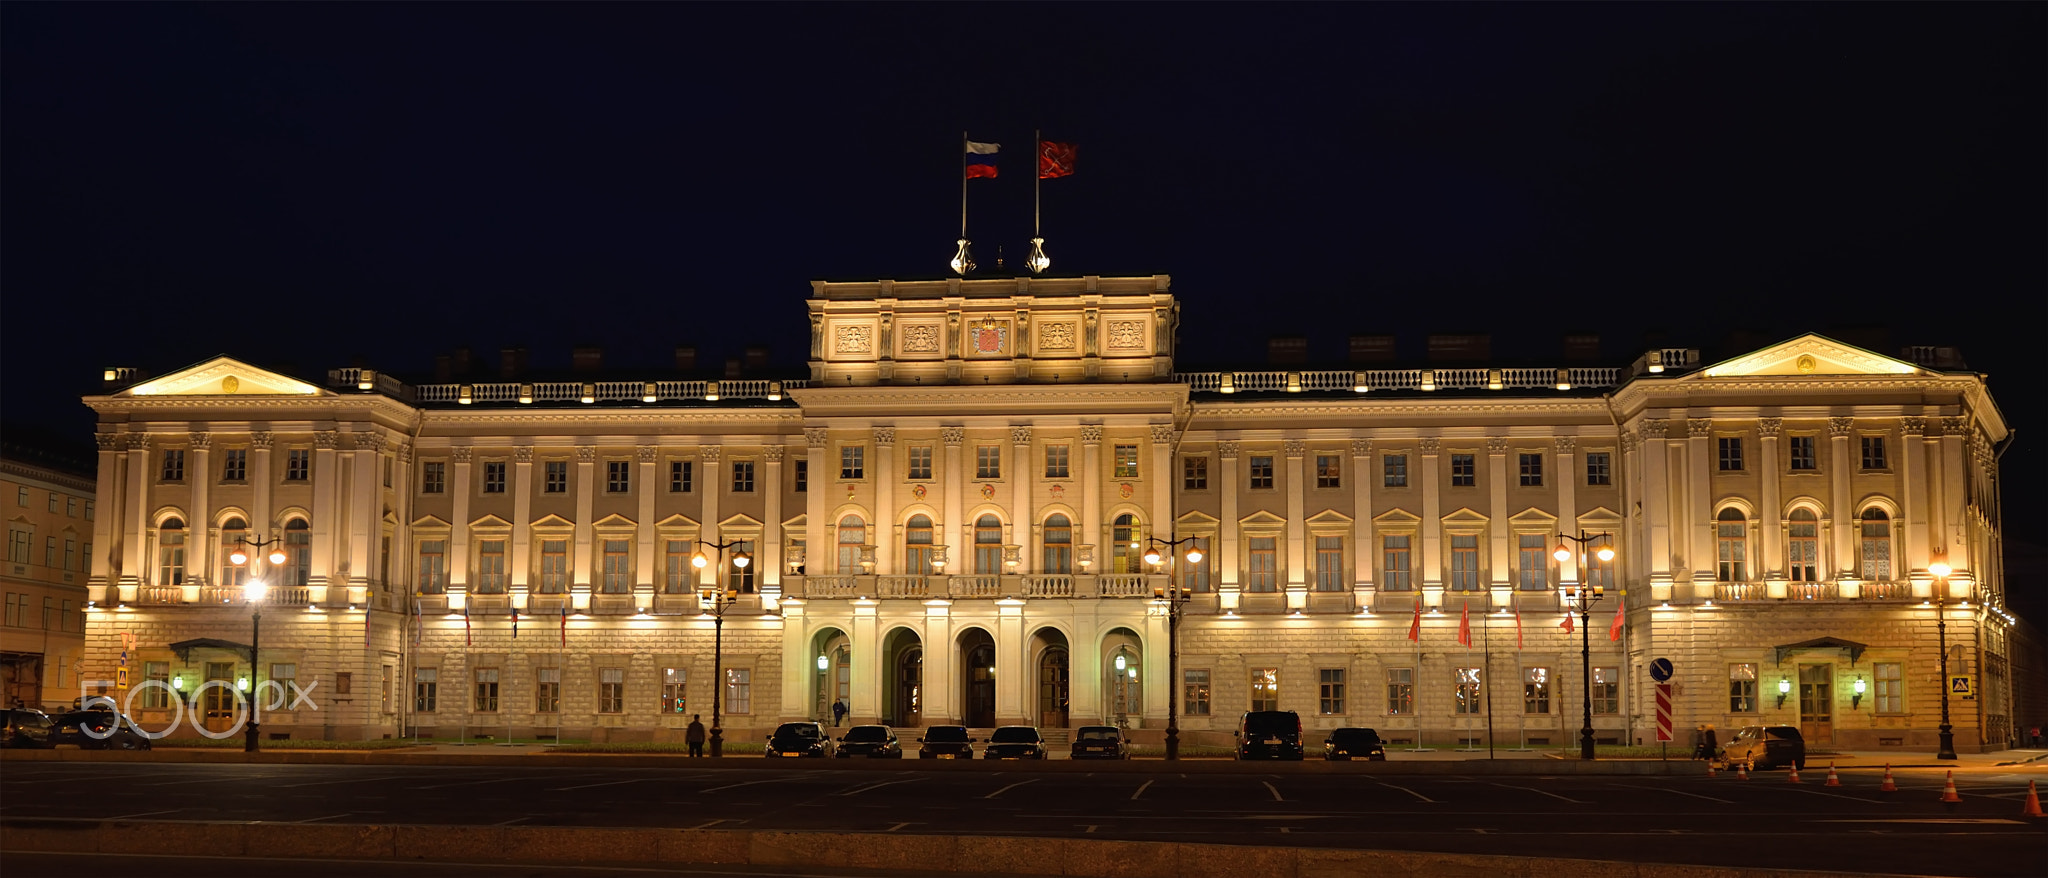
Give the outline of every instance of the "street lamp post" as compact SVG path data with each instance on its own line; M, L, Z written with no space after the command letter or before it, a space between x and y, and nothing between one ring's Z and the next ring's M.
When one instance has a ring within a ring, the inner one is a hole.
M261 602L268 588L260 578L251 577L243 585L245 598L252 609L252 636L250 648L250 699L249 719L244 731L245 753L260 753L260 636ZM283 541L280 537L252 540L242 537L237 539L237 548L230 553L229 560L237 566L246 565L251 555L241 547L246 546L259 551L266 546L275 546ZM288 558L281 549L273 548L267 558L273 566L281 566Z
M707 609L714 618L714 657L712 721L709 740L710 755L715 758L722 756L721 696L723 687L722 650L722 634L723 620L727 609L738 601L738 590L715 582L709 586L699 585L700 609ZM741 546L745 541L735 540L720 543L698 540L699 544L713 548L721 560L719 566L722 571L725 550ZM735 551L731 560L736 568L744 569L752 559L746 551ZM701 570L711 563L701 551L692 557L692 564Z
M1176 762L1179 757L1179 735L1178 716L1182 695L1179 674L1177 630L1184 613L1184 606L1191 598L1191 591L1184 583L1180 565L1176 564L1170 573L1168 586L1154 589L1155 600L1164 601L1168 615L1169 676L1168 681L1168 721L1165 737L1165 759ZM1164 546L1167 554L1184 543L1189 546L1183 556L1189 565L1200 563L1203 554L1195 544L1197 536L1173 540L1148 538L1150 543ZM1148 550L1144 557L1147 563L1158 567L1170 557L1155 547Z
M1574 563L1574 553L1566 544L1567 539L1577 544L1580 575L1575 593L1567 593L1576 605L1580 616L1580 631L1582 638L1582 727L1580 731L1580 759L1595 760L1595 745L1591 706L1590 642L1590 607L1604 597L1604 583L1587 583L1585 555L1590 543L1602 543L1592 550L1601 562L1611 562L1615 555L1611 533L1588 534L1581 530L1576 535L1558 533L1559 542L1554 555L1561 565Z
M1950 714L1948 655L1945 632L1946 604L1948 595L1947 579L1953 569L1943 561L1937 561L1929 565L1929 572L1936 577L1936 599L1938 644L1940 652L1941 721L1939 727L1937 759L1954 760L1958 758L1954 745L1954 737Z

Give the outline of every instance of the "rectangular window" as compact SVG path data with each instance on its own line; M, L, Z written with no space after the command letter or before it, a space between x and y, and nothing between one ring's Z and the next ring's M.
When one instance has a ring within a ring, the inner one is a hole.
M94 500L87 500L84 504L84 520L91 521L95 520L95 513L96 505Z
M247 481L247 449L239 448L230 448L223 451L221 478L222 482L236 482Z
M1201 560L1193 564L1189 569L1188 578L1185 583L1193 592L1204 593L1211 591L1211 573L1214 562L1214 554L1210 548L1211 539L1205 537L1197 539L1192 545L1202 552Z
M1756 713L1758 708L1758 688L1757 665L1753 663L1737 663L1729 665L1729 705L1728 709L1730 713Z
M293 448L287 450L287 462L285 480L290 481L307 481L310 477L310 460L311 450L303 448Z
M731 492L736 493L752 493L755 489L755 475L754 462L749 460L736 460L731 463L732 471L732 483Z
M541 543L539 584L541 594L561 594L567 592L569 583L568 566L568 539L543 539Z
M1134 444L1118 444L1113 446L1114 470L1113 478L1122 479L1139 479L1138 446Z
M504 594L508 583L505 569L506 555L506 541L502 539L485 539L478 541L477 593L482 594Z
M565 494L567 489L567 482L568 462L564 460L550 460L543 462L543 482L542 489L544 494Z
M1524 714L1546 714L1550 713L1551 681L1549 669L1540 667L1524 668Z
M66 517L77 517L79 501L74 497L67 497L65 503L65 513Z
M1875 668L1875 689L1873 693L1875 712L1881 714L1894 714L1903 713L1903 688L1902 665L1898 663L1876 663Z
M745 594L755 593L755 572L760 568L750 564L746 566L727 565L727 588ZM734 548L735 553L745 552L750 558L755 552L755 542L750 540L739 541Z
M54 492L49 492L47 500L47 511L52 514L57 513L59 504L58 499L58 495Z
M1613 715L1619 713L1619 669L1612 667L1595 667L1592 672L1592 711L1597 714Z
M629 562L629 551L630 541L622 539L607 539L602 541L602 593L611 594L625 594L631 592L631 574Z
M1455 453L1450 455L1451 469L1451 487L1476 487L1476 459L1475 454Z
M693 491L694 471L694 462L685 460L671 460L669 470L669 492L674 493L687 493Z
M1339 455L1316 455L1316 487L1321 488L1341 488L1341 461Z
M1518 534L1519 564L1519 589L1526 591L1539 591L1549 587L1549 554L1547 550L1548 539L1544 534Z
M1000 452L999 446L993 445L978 445L976 449L976 479L1001 479Z
M1861 468L1867 470L1883 470L1888 468L1884 436L1861 436Z
M559 667L542 667L536 669L535 713L555 713L559 711L561 687L561 671Z
M1391 716L1412 715L1414 711L1414 672L1412 668L1402 667L1386 669L1386 713Z
M1717 437L1718 455L1718 470L1724 472L1741 472L1744 468L1741 437Z
M422 464L421 473L421 494L444 494L446 487L446 463L441 461L427 461Z
M1746 582L1746 523L1738 515L1728 520L1718 520L1715 526L1717 538L1717 582Z
M380 712L385 715L391 715L394 711L395 665L385 664L381 667L380 688Z
M1063 479L1070 478L1070 446L1066 444L1053 444L1045 446L1045 478L1052 479Z
M841 447L841 472L840 479L845 480L858 480L864 478L864 446L854 445L849 445Z
M1818 529L1820 523L1809 509L1797 509L1787 524L1787 575L1794 582L1817 582Z
M75 539L67 536L64 543L63 570L77 570L77 543Z
M726 670L727 695L725 713L730 714L751 714L751 670L746 668L732 668Z
M475 689L474 708L475 712L492 713L498 711L499 693L499 670L495 668L478 668L475 672Z
M906 478L913 480L929 480L933 478L933 446L911 446L908 450L908 460Z
M1407 455L1403 454L1385 454L1383 458L1383 486L1391 488L1398 487L1406 487L1408 483Z
M394 458L380 455L380 459L382 464L382 486L389 489L392 485L392 481L394 464Z
M159 539L159 555L160 569L157 585L182 585L185 574L185 532L181 530L164 530Z
M807 493L808 485L808 460L804 459L794 460L793 475L793 491L797 493Z
M1316 590L1322 592L1340 592L1349 590L1349 583L1344 568L1343 538L1339 536L1315 536L1315 562Z
M1276 554L1276 537L1253 537L1249 539L1249 547L1246 591L1256 593L1273 593L1277 587Z
M1250 456L1248 460L1248 487L1252 489L1270 489L1274 487L1273 461L1272 456Z
M1183 714L1187 716L1207 716L1211 714L1211 672L1206 669L1184 671L1183 696Z
M1611 459L1611 453L1604 452L1589 452L1585 455L1586 461L1586 485L1591 486L1607 486L1612 484Z
M1814 471L1818 470L1816 446L1816 437L1811 435L1796 435L1788 437L1788 466L1791 471Z
M483 463L482 493L489 494L501 494L506 492L506 463L502 461L491 461Z
M32 547L32 531L16 527L9 527L9 545L8 554L10 562L20 564L30 563Z
M607 468L606 489L607 493L628 493L630 489L630 472L631 462L623 460L610 460L605 462Z
M1518 453L1519 467L1519 485L1525 487L1539 487L1543 485L1543 453Z
M143 697L141 705L144 709L163 709L169 706L169 662L144 662L144 682L152 681L161 685L151 686L143 690Z
M1183 472L1184 490L1207 490L1207 456L1188 456L1183 458Z
M419 543L417 588L419 594L441 594L445 592L447 567L445 562L446 540L423 540Z
M1602 561L1599 557L1596 548L1595 553L1589 553L1584 556L1586 567L1586 580L1585 585L1598 588L1603 591L1614 588L1616 584L1613 575L1615 561L1611 559Z
M1319 714L1329 716L1343 715L1345 711L1346 670L1339 668L1319 668Z
M618 714L623 712L624 696L624 669L617 667L599 668L598 712L605 714Z
M1270 711L1279 709L1278 668L1258 668L1250 670L1250 711Z
M25 507L29 505L30 490L25 487L18 487L17 492L17 506Z
M1482 688L1483 682L1481 668L1456 668L1455 673L1456 688L1455 692L1454 713L1460 715L1473 715L1485 713Z
M664 668L661 700L658 712L679 715L687 713L687 697L686 688L687 670L679 668Z
M419 713L432 713L437 710L438 668L417 668L415 674L415 703L414 712Z
M1479 591L1477 534L1453 534L1451 538L1451 567L1449 581L1449 588L1454 591Z
M1410 560L1410 535L1387 535L1382 538L1383 555L1382 586L1386 591L1408 591L1412 588Z
M161 481L170 482L183 481L184 477L185 450L181 449L165 449L162 456Z
M692 590L691 542L685 540L671 539L664 541L664 592L671 594L685 594Z

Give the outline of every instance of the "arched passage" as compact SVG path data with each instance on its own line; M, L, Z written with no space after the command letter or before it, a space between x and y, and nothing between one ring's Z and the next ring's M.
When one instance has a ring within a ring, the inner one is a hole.
M1070 648L1066 636L1057 629L1048 627L1037 630L1031 640L1031 651L1035 659L1036 723L1043 728L1066 728L1070 718L1069 685Z
M824 723L831 724L836 721L832 706L835 701L845 704L850 710L851 657L849 636L843 629L829 627L820 630L812 637L808 659L811 663L811 715Z
M1121 728L1135 725L1143 715L1142 640L1131 628L1117 627L1104 634L1100 647L1103 689L1102 713Z
M883 660L887 675L883 693L882 717L886 724L897 727L912 727L920 725L923 707L923 651L921 638L909 628L895 628L884 639Z
M960 634L958 640L960 678L962 682L961 703L962 723L968 726L984 728L995 726L996 700L995 677L995 644L989 633L981 628L969 628Z

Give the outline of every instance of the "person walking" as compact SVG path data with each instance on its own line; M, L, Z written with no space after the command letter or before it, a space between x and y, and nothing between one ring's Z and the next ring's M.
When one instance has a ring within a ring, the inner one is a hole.
M1708 751L1705 744L1705 734L1706 726L1698 723L1692 735L1692 760L1702 760L1708 758Z
M701 714L693 714L691 723L687 726L685 739L688 747L690 757L702 757L706 738L706 729L700 720Z
M835 699L832 706L833 724L835 728L842 725L849 710L842 699Z
M1703 726L1701 746L1704 754L1702 758L1710 762L1716 761L1718 754L1718 745L1717 734L1713 725L1710 723Z

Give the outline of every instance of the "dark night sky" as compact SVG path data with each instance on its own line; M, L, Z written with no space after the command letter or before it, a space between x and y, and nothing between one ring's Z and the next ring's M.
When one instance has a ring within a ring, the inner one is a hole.
M564 367L573 344L604 344L609 365L658 367L681 342L716 360L758 341L800 375L807 280L940 277L958 231L958 132L1004 143L1002 178L974 183L971 236L985 265L1002 245L1014 266L1030 233L1030 131L1081 145L1077 176L1045 185L1046 235L1056 274L1170 273L1184 305L1182 362L1258 362L1268 334L1308 333L1316 358L1341 359L1347 333L1395 332L1416 356L1427 332L1493 332L1496 356L1554 361L1566 330L1600 332L1610 362L1632 360L1649 330L1723 356L1732 332L1759 343L1811 330L1879 344L1955 344L1991 384L2020 439L2005 458L2010 538L2048 543L2038 362L2048 315L2048 84L2043 4L1107 5L10 4L0 5L0 297L6 419L85 437L90 416L76 401L106 364L165 371L222 352L316 376L359 355L381 370L419 373L452 347L529 346L536 367ZM2048 593L2039 573L2013 587Z

